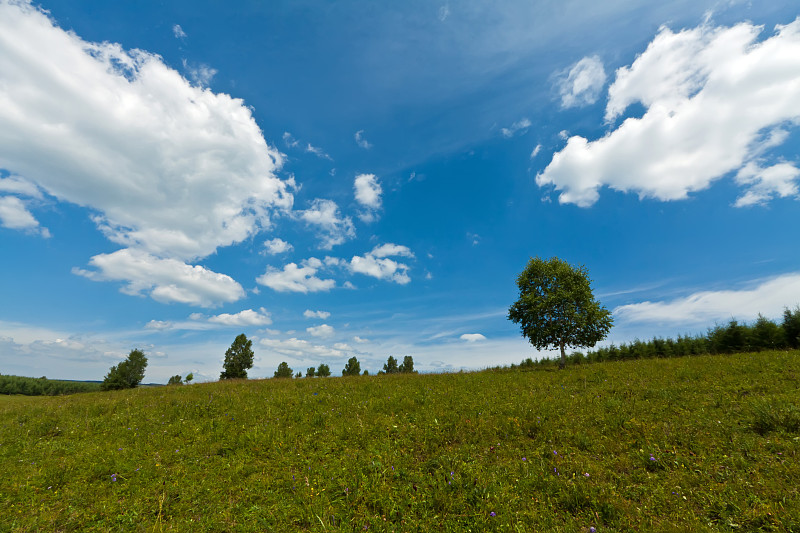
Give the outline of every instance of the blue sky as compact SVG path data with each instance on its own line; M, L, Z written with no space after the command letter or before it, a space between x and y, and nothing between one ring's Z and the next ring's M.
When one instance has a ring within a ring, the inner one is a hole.
M793 2L677 1L655 7L635 2L357 2L239 2L234 8L217 2L0 2L0 373L71 379L99 379L133 348L143 348L150 358L145 381L164 382L172 375L193 372L198 380L217 379L226 349L240 332L253 339L256 361L250 377L269 377L283 360L297 371L326 362L336 374L354 354L373 373L390 356L412 355L420 371L444 371L507 364L538 355L505 317L515 297L515 278L532 256L558 257L589 269L595 293L616 319L608 342L703 332L717 322L780 316L784 307L800 304L800 249L796 238L800 193L800 11Z

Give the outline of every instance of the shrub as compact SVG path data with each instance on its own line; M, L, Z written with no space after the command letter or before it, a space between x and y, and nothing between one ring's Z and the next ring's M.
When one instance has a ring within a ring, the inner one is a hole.
M111 368L101 384L101 390L116 390L130 388L134 388L139 385L144 377L147 359L144 353L140 350L134 348L129 354L127 359Z

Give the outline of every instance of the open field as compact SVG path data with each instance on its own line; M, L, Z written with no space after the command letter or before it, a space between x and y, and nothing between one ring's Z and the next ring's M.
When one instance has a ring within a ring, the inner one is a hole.
M0 531L575 531L800 531L800 354L796 351L612 362L534 371L227 382L56 397L0 397Z

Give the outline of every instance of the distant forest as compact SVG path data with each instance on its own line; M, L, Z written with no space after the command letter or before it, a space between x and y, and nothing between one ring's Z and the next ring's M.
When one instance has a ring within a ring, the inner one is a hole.
M669 338L654 338L648 341L635 340L630 343L609 346L590 351L586 354L576 351L567 357L568 364L575 364L660 357L660 358L710 354L725 354L793 349L800 349L800 305L794 310L785 309L782 322L779 324L760 315L752 324L740 323L736 320L732 320L725 325L718 325L709 329L705 335L687 336L679 336L675 339ZM524 369L540 366L557 365L557 359L544 358L537 361L528 358L518 365L511 364L510 369Z
M84 392L100 391L101 382L66 381L46 379L46 377L36 378L5 375L0 374L0 394L16 394L33 396L36 395L45 395L52 396Z

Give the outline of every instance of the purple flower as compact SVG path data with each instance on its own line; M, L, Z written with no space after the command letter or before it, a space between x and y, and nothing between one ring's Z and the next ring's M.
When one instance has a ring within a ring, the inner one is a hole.
M496 515L496 514L493 510L491 513L490 511L490 516L495 517Z
M593 526L589 528L589 532L592 533L596 533L596 528Z
M649 461L656 461L656 460L652 454L651 454L649 459L651 460Z
M526 457L522 457L522 461L526 461L527 460Z

